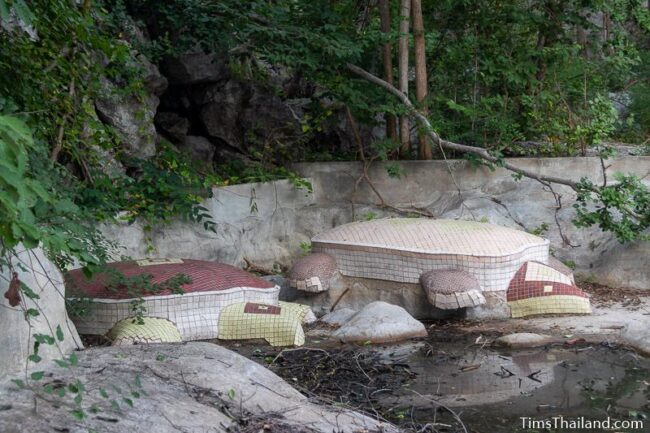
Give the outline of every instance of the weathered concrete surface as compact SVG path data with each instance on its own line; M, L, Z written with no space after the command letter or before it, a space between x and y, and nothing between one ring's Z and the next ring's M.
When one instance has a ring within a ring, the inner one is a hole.
M380 423L366 416L345 409L314 404L278 376L256 363L222 347L209 343L174 344L97 348L80 352L78 366L69 370L49 367L43 382L80 380L87 385L82 404L86 409L95 403L102 411L96 415L88 413L88 418L82 422L75 421L70 414L70 407L55 408L46 401L35 399L31 390L18 390L10 383L0 384L0 400L11 408L0 411L0 431L7 433L57 431L75 433L98 431L107 433L146 432L165 433L169 432L202 433L225 432L233 422L229 413L237 417L241 415L279 417L279 421L294 427L301 427L325 433L370 431L397 432L393 426ZM110 399L115 399L121 407L120 414L109 407ZM123 396L128 396L133 402L133 408L124 403ZM100 396L100 388L109 393L109 399ZM140 393L139 399L133 396L132 391Z
M596 305L592 303L592 315L568 316L553 316L531 317L520 319L497 320L463 325L462 329L473 332L496 332L503 333L526 332L544 334L562 340L577 338L583 338L588 341L598 343L605 341L628 345L650 357L650 296L640 298L640 304L631 306L618 303L614 303L610 305Z
M133 256L178 256L219 261L244 266L244 256L257 264L270 267L275 263L287 266L301 253L300 243L307 241L314 235L344 223L375 216L380 217L394 214L378 207L378 199L364 181L355 192L354 184L361 173L361 165L355 162L299 163L294 168L312 181L314 194L295 189L288 181L230 186L215 189L215 197L205 202L218 224L216 235L206 231L200 226L180 222L168 227L156 228L145 236L140 225L104 227L105 234L126 246L126 254ZM451 160L449 164L454 174L453 182L444 161L406 161L400 163L403 174L399 179L389 177L384 164L378 163L372 166L369 173L374 184L387 203L402 208L418 207L426 209L438 217L476 219L530 231L549 228L540 235L550 239L552 251L561 259L575 262L577 274L591 277L613 286L650 289L649 243L641 243L622 246L610 235L597 228L579 229L573 226L575 192L565 187L557 187L556 192L562 195L562 208L556 211L564 236L571 245L564 242L555 222L556 206L553 194L536 182L528 180L515 181L509 173L501 169L492 172L485 168L472 169L466 161ZM601 181L600 159L596 158L520 158L512 161L518 165L540 173L577 179L588 177L597 182ZM629 156L609 161L608 179L616 172L631 172L650 183L650 157L635 157ZM148 236L155 250L147 255Z
M19 246L15 255L12 259L11 265L19 280L33 291L39 298L31 299L21 292L19 305L11 306L7 298L0 296L0 359L0 379L16 376L24 371L38 369L44 364L52 359L59 358L77 348L83 347L73 323L68 318L65 307L63 277L54 264L47 259L40 248L29 250ZM38 363L26 362L28 356L33 353L34 335L39 334L54 336L59 325L64 338L53 346L41 345L38 354L43 360ZM13 274L6 267L0 274L0 293L4 295L8 290ZM29 308L39 312L38 316L29 318L29 323L25 318L25 312Z
M376 301L367 305L331 335L343 342L363 342L380 343L400 341L417 337L423 337L427 335L426 329L422 323L416 320L402 307L384 302Z
M621 256L619 244L613 237L597 228L579 229L573 226L575 193L567 187L555 186L555 191L562 195L562 208L556 211L565 238L571 245L564 242L555 222L556 204L552 193L537 182L526 179L517 182L505 169L497 169L493 172L485 168L472 169L467 161L451 160L449 166L454 174L452 179L445 161L408 161L400 163L403 174L399 179L389 177L384 164L374 164L368 173L387 204L403 208L415 207L427 209L437 217L481 220L530 231L549 226L541 235L550 240L552 250L558 258L574 262L578 274L589 275L614 286L650 289L650 275L648 242L621 247L635 249L638 253ZM355 181L361 174L361 166L353 161L332 163L296 164L296 170L312 179L316 201L319 205L350 210L351 202L357 203L356 218L363 219L368 211L368 206L374 206L380 201L364 181L354 192ZM576 180L586 177L598 183L603 182L599 158L521 158L509 161L534 172L570 178ZM629 156L608 161L608 180L617 172L634 173L650 185L650 157L635 157ZM380 216L390 214L375 207L372 212Z
M299 255L301 242L309 242L311 231L306 231L302 225L306 223L300 214L302 210L314 205L314 196L301 189L296 189L287 181L246 184L214 189L214 196L204 203L217 225L216 234L205 230L201 224L186 223L180 221L167 226L154 227L151 232L145 233L141 224L106 225L101 228L106 236L119 242L124 248L122 253L134 257L180 257L218 261L239 266L245 266L244 257L253 262L270 268L275 263L289 264L293 256ZM149 246L153 247L153 251L148 251Z

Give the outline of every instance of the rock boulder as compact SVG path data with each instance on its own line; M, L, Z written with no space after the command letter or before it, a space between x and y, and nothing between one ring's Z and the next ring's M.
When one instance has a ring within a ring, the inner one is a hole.
M423 337L427 335L424 325L412 317L404 308L381 301L369 303L333 334L334 337L344 342L361 342L382 343L399 341L417 337Z
M74 325L67 316L64 296L65 292L63 276L53 263L48 260L41 248L29 249L19 247L11 263L15 275L5 267L0 271L0 293L6 296L0 298L0 330L0 379L24 372L26 365L29 370L42 368L47 361L61 358L62 354L67 354L75 349L83 347ZM39 363L26 363L27 357L32 353L34 334L44 334L54 337L60 327L64 339L53 346L41 344L38 354L42 359ZM31 289L38 298L28 297L22 289L12 293L11 287L21 283ZM39 312L38 316L29 318L29 323L25 318L25 313L29 308ZM10 298L20 303L10 303ZM11 284L12 279L17 283Z
M185 136L181 144L178 145L179 150L187 154L192 159L202 164L209 165L212 163L215 153L215 147L207 138L200 136Z
M165 76L169 79L170 83L175 85L182 84L182 85L221 81L227 79L229 75L227 64L212 53L206 53L199 49L196 49L173 58L168 58L163 62L162 69Z
M330 432L344 432L379 431L390 433L398 431L395 427L344 408L319 405L311 402L281 378L262 366L222 347L209 343L189 343L185 344L157 344L122 347L96 348L79 353L78 365L69 369L50 367L45 374L44 383L60 380L66 383L78 380L87 385L82 404L86 410L94 404L103 411L98 416L88 412L86 419L79 421L73 418L67 406L59 407L46 403L34 405L34 393L27 389L18 389L11 383L0 384L0 401L9 402L0 413L0 432L25 432L64 431L71 433L101 431L105 433L144 432L170 433L174 432L209 433L239 431L237 420L245 417L250 422L260 421L260 428L252 431L263 430L263 424L276 425L271 431ZM100 395L100 388L109 394L108 400ZM116 411L109 401L114 400L121 410ZM126 391L131 405L126 402Z
M159 101L156 96L150 95L142 101L131 95L125 95L118 93L117 86L106 79L102 79L102 93L95 101L96 112L101 121L113 127L119 138L121 147L128 156L144 159L154 156L156 149L157 136L154 124L154 118Z
M173 112L161 111L156 114L155 119L156 126L168 137L172 140L176 142L182 141L188 133L189 127L190 127L189 120Z
M509 334L498 338L495 342L496 345L512 348L529 348L543 346L550 344L557 340L551 336L533 333L515 333L513 334Z

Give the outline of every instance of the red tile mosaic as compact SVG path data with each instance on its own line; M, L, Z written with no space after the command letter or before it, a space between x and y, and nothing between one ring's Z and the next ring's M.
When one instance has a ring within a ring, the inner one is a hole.
M189 293L221 291L239 287L248 287L262 289L273 289L275 285L240 269L226 264L206 261L183 259L182 263L166 263L155 265L140 266L136 261L131 261L111 263L108 267L122 273L127 277L132 277L144 274L152 276L152 283L162 283L179 274L190 276L192 282L183 286L184 293ZM127 299L131 297L126 291L119 288L109 288L110 276L106 273L97 273L90 279L86 278L81 269L69 271L69 276L74 286L82 291L86 295L92 298L117 299ZM156 296L172 294L169 292L156 293ZM144 293L144 297L152 295Z

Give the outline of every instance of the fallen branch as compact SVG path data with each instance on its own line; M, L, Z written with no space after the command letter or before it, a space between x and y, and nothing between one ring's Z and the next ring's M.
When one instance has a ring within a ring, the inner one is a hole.
M350 288L351 287L347 287L343 292L336 300L333 304L331 308L330 307L330 312L333 312L336 307L338 304L347 293L349 292Z
M277 273L272 269L270 269L256 264L252 262L252 261L245 257L243 257L243 261L244 261L246 265L244 269L250 272L257 273L265 275L274 275Z
M427 397L421 394L416 391L412 390L413 393L424 399L428 401L433 405L441 408L445 410L451 414L456 420L460 425L464 433L468 433L467 429L460 417L457 413L445 405L433 399Z
M294 349L284 349L269 363L269 367L271 366L280 358L286 353L301 351L315 351L324 353L328 358L331 354L327 351L323 349L315 348L296 348Z

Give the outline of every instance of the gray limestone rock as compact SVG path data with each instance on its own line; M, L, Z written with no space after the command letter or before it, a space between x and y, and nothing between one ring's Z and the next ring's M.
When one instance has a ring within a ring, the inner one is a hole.
M121 147L128 156L145 159L154 155L156 150L157 135L153 121L159 101L155 95L149 95L143 102L131 95L124 95L119 93L116 86L104 77L102 81L102 93L95 101L96 112L101 121L113 127L119 138Z
M155 124L163 133L175 142L181 142L187 136L189 128L189 120L173 112L162 111L157 113L155 117Z
M615 287L632 288L646 290L650 290L650 249L650 242L644 241L637 241L637 242L622 244L617 243L601 254L597 264L592 271L597 278L599 283Z
M213 161L215 153L215 147L207 138L200 136L186 136L183 140L182 144L178 145L179 150L189 155L190 158L202 164L211 165Z
M209 136L223 141L232 148L241 150L244 144L244 139L239 119L245 101L247 96L246 86L234 80L230 80L223 86L216 86L212 92L211 100L214 101L203 105L199 113L199 117L206 131Z
M148 92L156 96L160 96L164 93L168 86L168 80L162 75L157 67L147 59L144 55L140 54L137 58L144 71L143 82Z
M228 64L214 54L204 52L200 49L196 49L178 56L179 57L165 59L162 66L163 73L169 80L171 84L177 85L181 84L185 85L220 81L229 78Z
M76 433L99 430L106 433L143 432L171 433L180 431L191 433L212 433L232 431L233 418L243 415L284 424L288 431L309 427L313 431L326 433L337 432L381 431L389 433L398 432L395 427L347 409L320 405L313 403L282 379L264 367L222 347L209 343L190 343L186 344L157 344L123 347L96 348L78 353L78 365L69 369L50 367L45 370L46 381L60 380L72 382L78 379L87 386L82 405L87 409L94 403L103 410L100 417L90 414L84 421L76 421L67 406L57 408L45 402L35 405L33 391L26 389L19 390L11 382L0 383L0 401L9 402L7 410L0 411L0 431L7 433L57 431ZM119 405L121 410L116 412L98 390L103 388ZM116 388L128 393L134 407L126 404ZM131 391L137 391L139 398L133 397Z
M333 334L333 337L345 342L364 342L379 343L399 341L417 337L423 337L427 335L424 325L415 319L402 307L378 301L367 305Z
M41 369L47 361L61 358L62 354L67 354L75 349L83 347L74 325L68 318L64 298L65 288L62 274L45 255L41 248L29 249L19 246L11 264L17 281L31 289L38 298L29 298L22 289L18 294L20 298L20 304L11 306L7 297L0 297L0 363L0 380L24 372L26 366L30 369ZM43 360L38 363L26 363L26 358L32 353L33 338L34 334L56 335L58 327L62 331L63 340L52 346L41 344L38 354ZM4 294L8 292L13 275L5 266L0 271L0 293ZM25 318L25 312L29 308L39 312L38 316L30 318L28 322Z
M622 339L643 354L650 357L650 318L648 323L643 324L638 322L634 322L627 324L621 333Z

